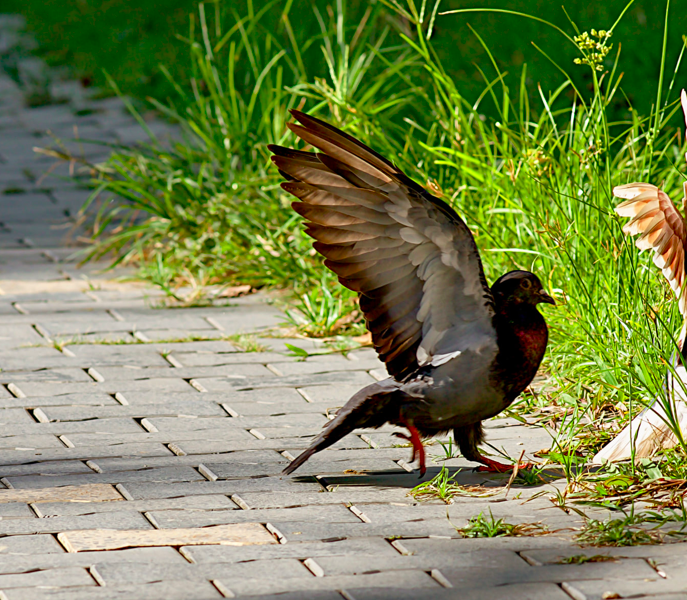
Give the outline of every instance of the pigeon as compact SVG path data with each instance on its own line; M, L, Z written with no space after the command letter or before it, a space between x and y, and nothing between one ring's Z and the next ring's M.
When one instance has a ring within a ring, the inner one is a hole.
M664 191L649 183L631 183L615 187L612 194L624 201L616 206L615 211L619 216L631 219L623 227L623 232L629 236L639 235L635 243L638 249L652 251L654 264L661 270L677 298L679 311L684 320L676 345L680 352L673 355L672 368L667 371L662 398L655 399L653 403L638 414L627 427L593 457L592 463L615 462L630 459L633 453L636 459L649 457L659 450L679 444L672 427L679 426L683 437L687 437L687 372L685 368L687 353L685 342L687 335L687 293L685 263L685 248L687 244L687 226L683 214L687 212L687 181L683 185L682 214ZM682 89L681 98L682 107L687 127L687 93Z
M537 373L548 343L548 326L536 306L541 303L556 304L534 273L518 270L503 274L490 288L487 284L477 246L467 225L451 206L429 193L390 162L360 141L323 121L296 110L290 112L300 124L288 123L289 129L318 152L300 151L271 144L272 160L285 180L280 187L298 199L291 206L305 221L305 232L314 239L313 248L325 258L324 265L336 274L341 284L359 295L359 304L379 358L385 363L389 378L368 385L352 396L305 451L289 464L283 474L292 473L315 453L324 450L357 428L378 428L387 423L408 429L409 435L398 434L410 443L422 477L427 469L422 439L451 431L464 458L481 464L482 471L505 472L514 468L481 455L478 445L485 439L481 422L502 412L525 390Z

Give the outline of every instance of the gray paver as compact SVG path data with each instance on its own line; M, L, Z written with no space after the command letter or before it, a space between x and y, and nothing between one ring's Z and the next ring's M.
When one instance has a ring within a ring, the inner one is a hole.
M283 545L271 546L234 547L226 546L188 546L181 549L182 554L195 563L233 563L245 561L255 561L280 558L290 558L305 559L309 557L338 557L355 556L359 554L377 556L381 558L392 558L400 555L385 538L379 537L353 538L322 543L317 542L289 543Z
M27 535L41 533L58 533L62 531L86 529L148 529L152 528L149 522L139 513L135 511L128 511L124 509L120 511L94 515L68 516L61 516L48 519L12 519L0 521L0 535Z
M178 498L165 499L137 500L126 502L126 508L142 512L177 510L182 509L190 511L210 511L220 509L238 509L237 505L224 495L216 494L204 496L194 496ZM93 502L89 503L61 502L52 503L44 502L34 506L40 517L72 516L108 512L114 512L122 510L122 504L118 502ZM0 505L0 510L6 505Z
M57 583L61 586L65 587L78 586L95 586L96 583L86 569L75 567L73 568L55 569L41 570L30 573L20 574L8 574L0 575L0 588L4 591L14 588L42 587L53 586Z
M77 567L88 567L109 562L115 562L119 564L136 562L145 563L165 563L175 565L184 565L188 564L181 554L171 547L135 548L120 550L91 552L67 553L60 547L60 553L44 554L31 554L27 553L5 556L0 553L0 574L9 573L19 573L37 570ZM54 539L53 536L18 536L12 539L43 537Z
M190 467L181 466L177 467L155 468L113 473L97 473L68 475L11 477L6 478L14 488L21 489L47 487L48 485L53 487L91 484L141 482L139 481L156 482L166 482L203 480L203 478L197 471Z
M155 564L139 564L108 562L97 567L98 573L108 585L117 585L127 583L147 583L177 577L199 580L217 579L221 577L233 580L255 580L264 578L266 573L270 573L270 578L279 579L285 579L291 577L299 577L308 578L313 576L297 559L264 560L236 563L231 565L214 563L198 565L188 564L184 565L159 563Z
M164 529L169 528L203 527L212 525L247 522L276 523L297 521L301 519L320 524L360 523L360 519L344 506L328 505L316 507L311 506L291 508L259 509L249 510L167 510L158 512L154 511L151 514L160 528Z
M212 584L208 582L177 580L173 579L149 584L112 586L92 588L60 588L44 589L40 588L9 590L4 594L7 600L111 600L115 598L141 598L147 600L187 600L191 597L195 600L215 600L223 597Z

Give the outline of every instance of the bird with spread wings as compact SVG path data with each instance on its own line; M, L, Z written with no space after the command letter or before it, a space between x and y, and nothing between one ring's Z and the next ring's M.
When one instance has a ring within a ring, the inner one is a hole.
M483 439L482 421L502 412L534 379L549 340L546 322L535 306L541 303L554 303L535 274L516 270L501 276L490 288L487 284L480 256L471 232L452 207L426 191L385 158L345 132L295 109L292 114L300 124L289 123L288 127L316 152L309 152L271 145L272 160L286 180L281 188L298 199L291 206L305 219L305 232L315 240L313 246L344 286L356 292L375 348L390 377L366 386L351 398L306 449L284 471L290 474L316 452L327 448L357 428L376 428L388 423L406 428L410 434L399 434L413 445L413 458L419 458L421 475L426 471L422 438L450 431L465 458L482 464L484 469L503 471L512 469L481 454L478 447Z
M641 250L650 250L653 254L653 262L662 272L676 296L683 321L677 344L681 355L675 358L673 368L666 375L665 398L658 398L641 412L620 434L595 455L593 462L598 464L629 459L634 449L635 458L649 457L660 449L672 447L679 442L672 428L679 424L683 437L687 437L687 373L685 369L687 354L686 340L687 332L687 293L685 263L685 248L687 244L687 226L685 222L687 211L687 180L683 185L682 214L666 193L654 185L647 183L631 183L615 187L612 193L623 201L614 209L618 215L631 219L623 227L623 232L630 236L640 235L634 244ZM687 126L687 93L682 89L681 103Z

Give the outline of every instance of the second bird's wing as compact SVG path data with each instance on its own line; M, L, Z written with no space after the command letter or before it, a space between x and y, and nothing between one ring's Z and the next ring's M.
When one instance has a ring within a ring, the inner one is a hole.
M295 110L291 113L302 125L289 124L290 129L320 153L303 152L270 145L273 161L287 180L281 187L301 200L292 207L306 219L306 232L315 239L314 248L326 258L325 265L335 273L344 286L359 293L360 303L377 352L392 376L400 380L423 366L437 366L468 350L492 356L496 348L496 333L493 323L493 299L486 283L478 250L469 229L452 208L420 187L390 162L351 136L320 120Z
M655 186L647 183L632 183L615 187L613 192L616 197L626 199L614 209L620 216L632 218L623 228L623 232L631 236L641 234L635 243L640 250L653 250L653 261L662 271L678 299L679 310L683 317L687 319L687 292L685 284L685 244L687 240L687 232L684 219L667 194ZM684 330L680 342L684 343Z

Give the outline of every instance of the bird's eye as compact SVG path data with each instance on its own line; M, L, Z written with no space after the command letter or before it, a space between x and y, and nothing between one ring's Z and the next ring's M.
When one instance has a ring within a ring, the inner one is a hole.
M526 290L530 289L532 287L532 283L531 281L527 279L523 279L521 283L521 287Z

